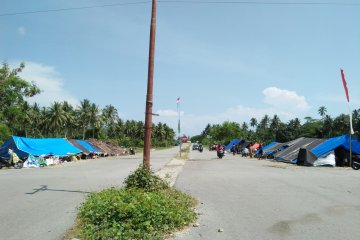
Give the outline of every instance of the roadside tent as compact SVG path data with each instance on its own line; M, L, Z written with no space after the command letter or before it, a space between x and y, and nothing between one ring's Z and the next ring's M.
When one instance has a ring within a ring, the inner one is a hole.
M239 147L240 149L247 148L251 143L244 140L244 142L239 145Z
M80 149L83 153L83 154L87 155L90 154L90 151L78 142L77 140L73 139L69 140L71 139L68 139L69 142L77 148Z
M263 146L263 152L264 152L268 149L276 144L278 144L278 142L271 142L271 143L265 146ZM259 149L254 153L257 154L259 153Z
M86 149L88 149L86 150L92 153L101 154L103 153L98 149L96 148L88 142L84 140L76 140L80 145Z
M350 150L350 135L348 134L328 139L320 145L313 149L311 151L318 157L326 155L330 152L334 150L339 147L342 147L348 151ZM354 135L352 138L352 152L355 154L360 155L360 143Z
M290 146L285 149L274 154L274 159L279 161L296 163L295 159L296 160L299 153L300 148L305 148L309 147L311 149L315 146L316 146L320 144L325 141L325 139L307 138L301 138L300 140L295 142Z
M9 153L9 149L11 149L21 158L27 158L29 154L36 156L45 155L49 155L62 156L73 155L81 152L81 150L75 147L71 144L64 138L46 138L40 139L19 137L17 136L12 136L1 146L0 151L0 156L8 160L10 156Z
M237 145L243 141L245 140L239 139L235 139L231 140L225 147L225 150L228 151L230 150L233 145Z
M273 158L275 154L279 152L280 151L282 151L287 148L295 144L303 139L303 137L284 143L277 143L272 146L268 148L264 151L264 156L266 156L268 158Z

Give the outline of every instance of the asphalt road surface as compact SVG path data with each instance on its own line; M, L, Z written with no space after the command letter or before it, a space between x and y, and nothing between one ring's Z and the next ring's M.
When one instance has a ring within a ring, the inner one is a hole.
M216 152L210 152L206 150L202 153L193 150L190 155L191 159L186 164L175 185L179 189L189 193L195 197L202 203L197 207L199 227L191 227L177 234L173 239L178 240L193 240L197 239L216 240L236 240L240 239L249 240L286 239L297 240L332 240L345 239L350 240L360 239L360 171L355 171L349 168L307 167L300 167L288 164L245 158L228 154L222 159L216 159ZM218 232L220 228L224 232Z
M86 160L75 163L69 163L57 166L34 169L16 169L0 170L0 215L1 219L0 224L0 239L3 240L42 240L63 239L65 231L73 225L76 214L77 207L83 202L87 193L100 190L107 187L118 186L122 185L124 179L131 171L135 170L142 161L142 153L134 156L117 157L112 159L108 158L92 160ZM170 161L178 152L178 148L173 148L168 150L157 151L151 152L151 161L152 169L156 171Z

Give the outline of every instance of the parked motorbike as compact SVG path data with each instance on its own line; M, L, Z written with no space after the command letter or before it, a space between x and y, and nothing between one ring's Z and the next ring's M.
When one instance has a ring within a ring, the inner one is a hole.
M352 169L357 170L359 170L360 168L360 159L356 158L354 158L351 165Z
M15 162L17 163L10 162L4 159L0 158L0 169L4 167L12 167L16 169L21 169L23 166L23 162L21 161Z
M203 152L203 146L201 144L198 148L199 152Z

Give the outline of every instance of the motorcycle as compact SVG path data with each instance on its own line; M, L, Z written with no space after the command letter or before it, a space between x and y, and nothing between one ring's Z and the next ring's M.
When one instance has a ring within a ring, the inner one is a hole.
M135 155L136 153L134 148L130 148L130 155Z
M23 163L22 161L14 162L16 163L10 162L7 161L7 160L0 158L0 169L4 167L12 167L16 169L20 169L23 167Z
M217 155L221 160L224 156L224 150L218 150L217 153Z
M351 165L352 169L357 170L359 170L360 168L360 159L356 158L354 158Z
M203 152L203 147L200 145L198 148L199 152Z

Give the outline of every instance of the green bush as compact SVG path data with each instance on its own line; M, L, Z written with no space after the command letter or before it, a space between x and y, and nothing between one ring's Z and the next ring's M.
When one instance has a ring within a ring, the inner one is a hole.
M113 188L89 195L87 200L80 208L78 216L78 226L79 232L77 237L84 239L115 239L132 240L139 239L148 240L163 239L164 235L172 230L186 226L195 220L196 216L193 210L195 203L194 199L185 194L169 188L161 191L153 192L148 192L138 189L115 189Z
M128 189L132 189L132 188L145 190L143 191L147 192L151 192L169 188L168 184L163 180L159 177L154 174L151 170L142 165L140 165L136 170L136 171L129 175L125 180L125 188Z

